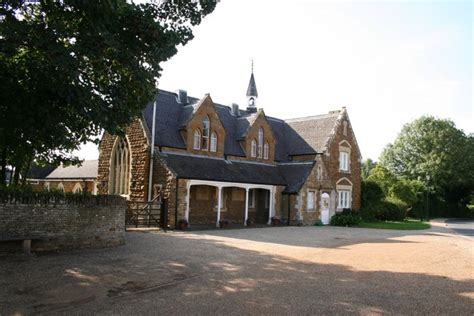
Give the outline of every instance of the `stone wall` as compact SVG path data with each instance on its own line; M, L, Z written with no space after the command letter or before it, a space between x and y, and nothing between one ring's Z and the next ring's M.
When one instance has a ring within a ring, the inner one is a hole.
M101 202L87 203L81 205L62 203L44 205L36 204L0 204L0 243L13 240L28 239L32 240L31 246L33 251L44 251L86 248L98 248L118 246L124 244L125 230L125 217L126 205L124 200L120 198L108 198L105 204L102 196Z
M150 151L148 143L147 134L141 119L137 119L126 128L126 136L131 152L131 167L130 190L129 199L135 201L143 201L147 200L149 163ZM106 133L104 133L99 146L98 184L98 194L108 194L109 190L108 185L111 156L117 136Z
M347 128L347 132L345 135L343 124L338 124L337 127L336 132L328 149L327 154L324 155L324 162L328 170L329 176L332 182L332 185L335 189L337 182L344 178L348 179L352 184L352 209L360 209L361 187L361 163L356 141L351 125L348 123ZM350 144L350 151L349 172L341 172L339 169L339 144L344 141Z

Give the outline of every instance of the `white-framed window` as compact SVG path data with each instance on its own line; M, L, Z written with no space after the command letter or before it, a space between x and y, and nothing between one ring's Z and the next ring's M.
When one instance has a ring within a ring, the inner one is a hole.
M205 116L203 120L203 124L202 141L202 145L201 149L206 151L209 150L209 146L210 130L210 121L208 116Z
M340 151L339 156L339 162L340 166L339 167L340 171L349 171L349 153L344 151Z
M193 149L198 150L200 150L201 142L201 134L200 130L196 129L194 132L194 138Z
M82 193L83 190L81 185L78 181L78 183L76 183L73 189L73 192L76 193Z
M217 134L214 132L211 133L211 134L210 151L212 152L216 152L217 150Z
M50 191L50 183L49 182L45 182L44 187L45 190Z
M313 191L308 191L307 194L307 211L315 211L315 192Z
M255 158L257 154L257 144L255 139L254 138L251 142L251 157L254 157Z
M248 207L250 208L254 208L255 206L255 189L249 189L249 194Z
M110 168L109 193L119 195L128 195L130 187L130 166L131 156L129 146L127 140L124 138L117 139L115 147L112 154L111 164Z
M338 208L340 209L351 208L351 191L347 190L339 190L338 193Z
M264 159L269 159L269 145L270 144L266 143L264 145L264 151L263 155Z
M62 182L60 182L57 187L58 190L64 192L65 192L64 186Z
M221 212L225 212L227 209L226 204L226 199L225 188L222 188L221 191ZM215 188L215 199L216 203L215 204L214 211L217 212L218 206L218 192L219 192L218 188Z
M258 133L258 158L262 158L263 156L263 151L264 133L263 128L259 128Z

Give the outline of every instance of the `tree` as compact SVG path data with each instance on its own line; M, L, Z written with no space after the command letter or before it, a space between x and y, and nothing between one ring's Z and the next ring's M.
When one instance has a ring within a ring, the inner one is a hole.
M461 130L457 129L451 120L439 119L429 116L424 116L404 126L394 143L387 146L381 155L379 164L395 175L408 180L417 180L428 190L428 194L434 194L440 196L448 202L455 203L467 203L469 195L473 192L474 182L474 135L467 135Z
M193 38L192 27L200 23L203 17L213 11L216 4L215 0L179 0L157 1L138 4L125 0L105 1L67 0L41 0L34 3L23 0L3 0L0 5L0 100L0 185L4 183L6 166L11 164L17 172L15 178L21 173L25 174L33 160L54 163L79 161L71 153L83 143L96 140L103 129L112 134L121 134L126 126L136 117L157 92L156 86L161 70L160 63L175 55L179 45L184 45Z
M371 171L377 166L377 165L378 164L371 159L369 158L362 162L361 167L361 175L363 179L365 179L369 176Z

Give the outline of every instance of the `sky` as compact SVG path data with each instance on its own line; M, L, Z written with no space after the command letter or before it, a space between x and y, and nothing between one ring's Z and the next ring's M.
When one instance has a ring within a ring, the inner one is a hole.
M250 75L252 58L259 97L257 107L264 109L266 115L283 119L315 115L346 107L364 159L377 160L384 147L394 141L403 125L423 115L452 119L466 133L474 132L473 77L473 10L473 1L386 1L221 0L213 13L206 17L194 30L195 37L188 45L179 48L175 56L162 64L163 71L158 88L171 91L186 89L189 95L200 98L209 92L214 101L221 104L239 103L241 109L246 107L245 95ZM98 153L95 145L87 144L77 154L84 159L97 159Z

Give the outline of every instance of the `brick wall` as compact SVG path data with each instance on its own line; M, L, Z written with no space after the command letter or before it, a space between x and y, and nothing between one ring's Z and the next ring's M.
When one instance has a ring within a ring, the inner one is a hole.
M83 205L78 205L62 203L46 205L32 204L0 204L0 241L6 241L19 238L32 238L32 251L45 251L84 248L98 248L118 246L124 244L125 228L125 217L126 205L123 199L114 199L109 203L90 203Z
M55 189L59 189L58 188L59 183L62 183L64 188L64 192L68 193L73 192L74 187L79 183L81 186L83 191L85 190L90 193L94 192L95 181L93 180L70 180L66 179L62 181L50 181L40 180L37 184L33 184L32 187L34 191L42 191L46 189L45 184L45 183L49 182L49 187L51 190Z

